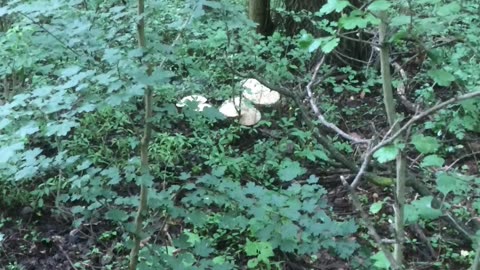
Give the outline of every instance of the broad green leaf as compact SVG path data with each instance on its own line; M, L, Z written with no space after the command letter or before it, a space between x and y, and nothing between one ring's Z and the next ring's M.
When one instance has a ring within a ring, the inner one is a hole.
M412 143L419 152L423 154L427 154L436 152L439 148L440 144L436 138L431 136L426 136L419 134L415 134L417 135L412 136L411 141Z
M343 9L349 5L349 1L343 0L328 0L326 4L323 5L319 12L319 15L322 15L329 14L335 11L336 12L338 13L343 11Z
M256 268L258 266L259 262L260 261L256 258L252 258L254 259L249 259L247 263L247 267L251 269L254 268Z
M446 196L448 193L452 192L457 195L465 193L469 189L471 185L470 180L471 182L471 179L462 175L454 175L447 173L440 173L437 177L437 188L440 192Z
M441 167L444 165L445 161L444 159L437 155L427 155L423 160L420 166L423 168L428 167Z
M339 21L339 23L342 27L343 28L347 30L352 30L357 28L357 27L362 29L366 27L367 25L367 19L366 21L363 17L357 16L343 16Z
M12 122L11 120L6 118L2 118L0 121L0 130L5 128L6 127Z
M460 12L461 8L461 4L455 1L452 1L452 2L441 6L438 8L437 13L440 16L447 16L456 14Z
M323 52L328 54L329 53L335 49L338 45L340 41L340 39L338 38L331 38L322 44L322 48L321 49Z
M442 69L434 69L436 70L431 70L427 73L438 85L446 87L450 86L451 83L455 81L455 77L450 73Z
M140 185L144 185L149 186L153 184L154 177L152 175L148 174L144 174L142 175L137 177L137 179L136 183L140 186Z
M306 172L306 169L301 166L299 162L295 161L291 161L290 159L286 159L281 163L280 168L277 174L279 177L281 181L290 181L303 174Z
M384 0L377 0L373 2L367 7L367 10L375 12L380 11L384 11L388 9L391 5L392 4L388 1Z
M79 124L74 121L64 120L57 123L48 123L47 126L47 130L46 135L49 136L55 135L56 136L64 136L68 134L72 128L78 126Z
M457 178L453 177L446 173L441 173L441 174L437 176L437 189L445 196L452 191L455 190L455 186L458 180Z
M197 255L205 258L215 251L210 245L209 241L203 239L199 241L201 242L196 243L193 252Z
M60 71L60 75L63 77L70 77L78 73L81 69L81 67L77 66L71 66L69 67L64 69Z
M39 131L39 129L37 123L32 121L33 122L30 122L26 125L19 129L16 133L17 136L21 138L22 138L35 133Z
M118 209L109 209L105 215L106 218L113 221L118 222L122 222L126 221L129 217L129 214L126 212L122 210Z
M11 145L5 146L0 148L0 163L4 163L8 162L10 158L11 158L15 155L18 150L20 150L24 149L24 144L22 143L16 143Z
M369 211L373 214L377 214L383 207L383 202L381 201L377 202L376 202L371 205Z
M379 251L374 255L370 257L374 262L374 266L380 269L389 269L390 267L390 263L383 252Z
M411 23L411 19L413 19L409 16L403 15L398 15L400 16L392 17L390 25L393 26L398 26L407 25Z
M314 39L308 48L308 52L312 53L313 52L317 50L322 44L323 42L323 38L316 38L318 39Z
M426 220L432 220L436 219L442 215L442 211L438 209L434 209L431 204L434 197L430 196L426 196L414 201L411 203L413 207L415 207L416 210L420 218L422 218Z
M303 32L299 40L298 41L298 46L302 49L307 49L310 47L314 40L313 36L311 34L304 32Z
M187 242L190 243L190 244L192 247L198 243L200 243L201 239L199 235L198 234L187 231L184 232L184 233L188 238Z
M378 162L383 163L384 163L395 160L396 157L399 153L399 148L394 145L390 145L381 148L374 153L373 156L373 157L377 159Z
M419 219L419 215L417 210L414 206L410 204L407 204L406 203L404 212L409 214L405 214L404 217L404 219L406 224L413 224L417 223Z

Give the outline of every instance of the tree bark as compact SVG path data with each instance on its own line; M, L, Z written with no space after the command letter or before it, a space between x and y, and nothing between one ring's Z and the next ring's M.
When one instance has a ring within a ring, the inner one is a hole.
M248 11L249 18L257 24L257 33L262 34L260 35L268 36L272 34L275 28L272 21L270 11L270 0L249 0Z

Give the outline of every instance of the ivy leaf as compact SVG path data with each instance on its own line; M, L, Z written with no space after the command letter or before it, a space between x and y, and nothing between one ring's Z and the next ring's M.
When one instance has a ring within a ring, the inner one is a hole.
M444 159L437 155L430 155L425 157L420 165L422 168L431 167L441 167L444 165L445 161Z
M435 70L431 70L427 73L438 85L446 87L450 86L450 85L454 80L455 82L455 77L450 73L442 69L433 69Z
M285 182L290 181L303 174L306 172L306 168L301 167L300 163L295 161L291 161L290 159L286 159L281 163L280 167L281 167L277 174L278 174L280 180Z
M426 136L419 134L412 136L412 140L411 138L412 143L419 152L423 154L433 153L437 151L439 149L440 145L438 141L435 137L430 136Z
M381 163L385 163L390 161L395 160L396 157L399 153L399 148L394 145L390 145L388 146L382 147L373 154L373 157L377 159L377 161Z
M373 2L367 7L367 10L375 12L380 11L384 11L388 9L391 5L391 3L385 0L377 0Z

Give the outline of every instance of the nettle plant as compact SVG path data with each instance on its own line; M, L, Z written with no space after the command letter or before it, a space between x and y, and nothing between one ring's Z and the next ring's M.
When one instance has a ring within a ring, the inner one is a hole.
M229 3L160 1L146 10L146 46L137 48L134 26L138 21L133 6L118 6L111 2L79 1L35 1L27 3L14 1L0 9L1 15L11 18L13 23L0 41L8 49L2 52L9 61L1 62L0 75L7 80L15 77L18 84L4 86L3 104L1 109L0 160L1 188L7 190L24 189L30 192L30 204L38 211L52 210L70 220L76 228L95 220L107 221L118 226L120 234L110 234L125 240L128 248L136 246L129 238L141 239L143 247L140 251L138 269L231 269L244 265L254 269L281 268L281 254L302 254L314 264L323 250L348 261L359 246L350 238L358 229L353 219L336 221L327 203L326 190L318 184L318 179L298 162L275 152L275 147L291 148L284 142L271 142L267 137L252 143L252 151L239 152L244 135L253 137L259 133L255 128L238 127L213 111L176 110L175 104L180 97L189 94L201 93L219 101L234 95L240 79L231 69L263 68L272 81L292 80L309 53L294 48L287 56L284 47L296 44L295 40L278 35L262 40L254 32L252 23L244 17L242 8ZM141 99L145 90L153 93L153 114L148 123L154 130L148 150L150 161L147 174L139 153L145 111ZM139 201L138 186L149 188L148 203L141 233L132 223ZM298 138L298 143L308 144L302 131L293 129L294 120L275 119L273 112L258 125L262 127L275 126L286 128L275 121L289 122L291 126L285 130ZM293 148L299 160L328 160L323 148L310 145L311 152L301 150L293 139ZM205 15L205 7L225 20L212 19ZM295 58L299 66L287 68L288 58ZM264 161L268 169L259 173L259 165ZM305 183L301 185L294 181L303 179ZM118 249L119 254L125 254L125 250Z

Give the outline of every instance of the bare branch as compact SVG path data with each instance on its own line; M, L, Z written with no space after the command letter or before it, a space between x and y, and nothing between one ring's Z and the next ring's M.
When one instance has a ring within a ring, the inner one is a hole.
M312 77L310 81L306 86L307 94L309 98L310 105L315 114L322 125L334 131L342 137L355 143L361 143L365 144L370 142L370 140L357 138L350 135L345 132L332 123L328 122L324 117L316 104L311 88L315 81L320 68L323 64L325 59L325 54L317 64L313 72Z
M361 203L355 191L347 182L343 176L340 176L342 183L348 190L351 196L352 203L357 210L360 214L363 221L369 232L369 233L377 244L380 249L384 254L393 269L401 269L397 263L393 257L392 253L386 248L381 238L375 229L370 220L367 213L363 209Z
M412 125L422 119L452 104L480 96L480 91L473 92L458 96L450 99L446 101L440 103L414 116L390 137L385 139L381 142L372 148L370 152L373 153L385 146L391 143L410 127Z

